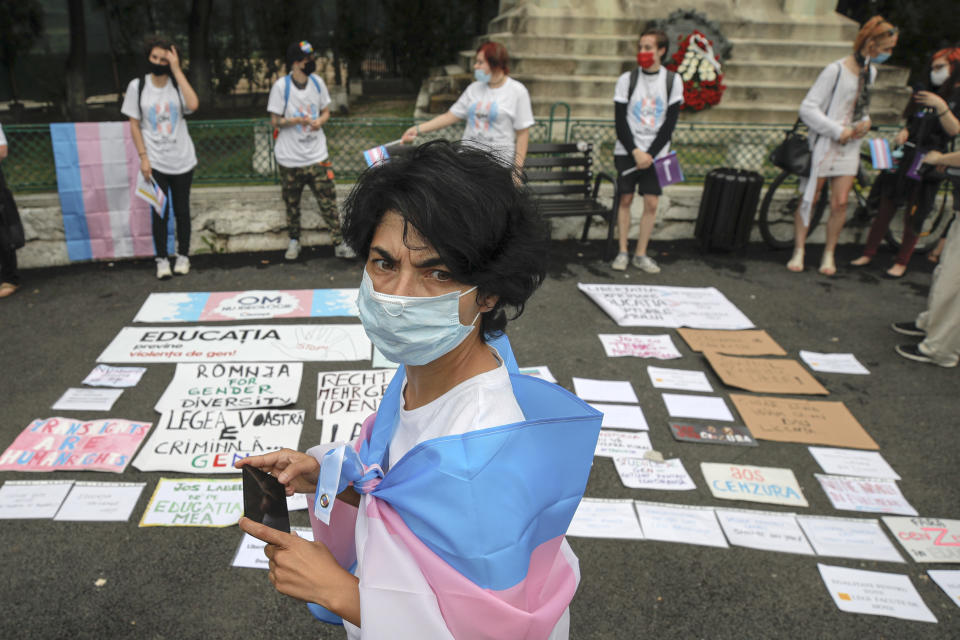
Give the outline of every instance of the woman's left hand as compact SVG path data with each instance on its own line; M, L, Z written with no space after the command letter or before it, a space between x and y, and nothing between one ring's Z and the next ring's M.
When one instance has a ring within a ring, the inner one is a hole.
M915 94L914 99L916 102L925 106L934 108L938 113L949 108L944 99L935 93L928 91L920 91Z

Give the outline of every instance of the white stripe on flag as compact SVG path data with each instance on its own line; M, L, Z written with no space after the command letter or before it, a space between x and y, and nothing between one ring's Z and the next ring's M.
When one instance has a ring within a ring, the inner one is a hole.
M131 197L130 190L130 177L123 131L124 122L102 122L99 126L101 157L104 180L105 199L107 204L114 250L114 257L132 257L134 253L132 233L130 226Z

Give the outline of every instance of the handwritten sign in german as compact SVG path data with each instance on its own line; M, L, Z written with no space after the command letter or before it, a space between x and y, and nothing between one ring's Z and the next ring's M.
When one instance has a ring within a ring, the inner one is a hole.
M175 375L154 408L159 413L172 410L208 409L242 409L289 406L297 402L303 367L303 363L181 363L177 364Z
M765 503L807 507L808 503L791 469L719 463L701 463L701 469L708 486L714 497L726 500L742 500Z
M236 524L243 513L242 478L221 479L195 478L177 479L161 478L139 523L139 527L158 526L183 526L224 527Z
M893 536L915 562L960 563L960 520L951 520L942 518L883 516L882 520Z
M86 421L60 417L53 417L33 421L0 456L0 470L33 471L101 471L123 473L134 453L150 429L152 423L115 419L102 419Z
M322 372L318 373L318 387L316 401L316 418L321 424L321 434L320 444L351 441L358 437L364 420L377 411L385 391L396 372L390 368L379 370L357 370Z
M730 397L747 426L755 438L767 440L876 450L880 448L842 402L802 400L783 398L751 396L731 393Z

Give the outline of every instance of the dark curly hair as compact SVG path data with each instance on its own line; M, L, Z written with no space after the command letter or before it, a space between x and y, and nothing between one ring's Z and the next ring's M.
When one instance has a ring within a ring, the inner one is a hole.
M145 37L143 41L143 50L145 58L149 58L150 54L154 48L159 48L167 50L172 50L174 43L170 38L162 34L153 34Z
M435 249L456 281L477 287L477 303L489 294L500 297L492 310L482 314L481 332L491 336L502 333L508 321L507 308L513 310L512 320L520 315L527 300L544 280L548 227L537 211L526 188L516 187L513 171L487 151L438 139L365 170L344 203L343 240L362 257L368 256L374 232L386 212L395 212L404 218L406 243L408 224Z

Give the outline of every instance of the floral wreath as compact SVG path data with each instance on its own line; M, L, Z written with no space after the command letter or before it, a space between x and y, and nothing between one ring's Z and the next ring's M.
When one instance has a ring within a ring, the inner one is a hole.
M688 108L699 111L709 106L719 104L726 86L722 84L723 76L721 64L713 49L713 41L708 39L702 32L696 30L682 39L677 52L672 57L672 61L666 66L669 70L674 71L683 79L684 101L680 108Z

